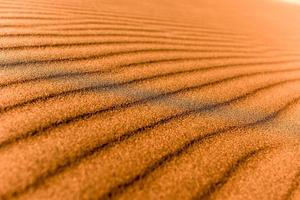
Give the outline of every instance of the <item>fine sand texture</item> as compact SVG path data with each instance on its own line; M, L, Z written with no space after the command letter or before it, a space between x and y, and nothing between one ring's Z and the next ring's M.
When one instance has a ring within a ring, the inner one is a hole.
M57 200L151 199L182 200L189 199L300 200L300 6L277 0L54 0L0 0L0 199Z

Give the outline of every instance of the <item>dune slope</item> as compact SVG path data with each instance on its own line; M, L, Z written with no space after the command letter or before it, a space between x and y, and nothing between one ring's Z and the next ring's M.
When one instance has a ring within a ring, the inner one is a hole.
M0 0L0 199L205 199L300 199L300 6L273 0L221 0L217 1L201 0L154 0L148 1L126 0L60 0L56 1L42 0Z

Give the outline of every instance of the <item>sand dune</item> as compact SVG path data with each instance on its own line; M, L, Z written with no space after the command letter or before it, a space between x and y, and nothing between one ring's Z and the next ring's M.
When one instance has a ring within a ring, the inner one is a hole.
M240 1L226 0L213 1L159 0L146 1L126 0L88 0L84 1L68 0L49 1L25 0L0 0L0 189L0 199L300 199L300 6L274 0L244 0Z

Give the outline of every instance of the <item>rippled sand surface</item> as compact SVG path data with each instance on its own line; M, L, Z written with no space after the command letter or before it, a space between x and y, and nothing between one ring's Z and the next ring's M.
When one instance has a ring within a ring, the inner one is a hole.
M88 199L252 199L300 199L300 6L273 0L151 0L147 1L129 0L0 0L0 199L46 199L65 200Z

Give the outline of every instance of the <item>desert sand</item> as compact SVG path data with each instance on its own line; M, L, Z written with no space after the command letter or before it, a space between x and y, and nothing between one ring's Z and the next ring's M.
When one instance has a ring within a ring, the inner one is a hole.
M0 0L0 199L53 199L57 200L90 199L260 199L300 199L300 5L274 0L151 0L147 1L129 0Z

